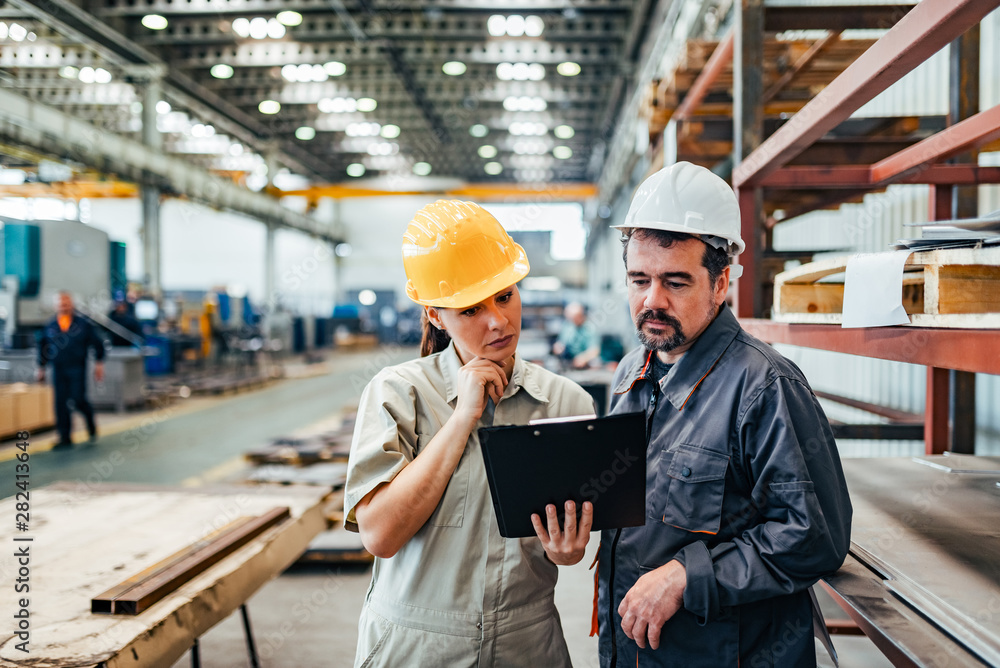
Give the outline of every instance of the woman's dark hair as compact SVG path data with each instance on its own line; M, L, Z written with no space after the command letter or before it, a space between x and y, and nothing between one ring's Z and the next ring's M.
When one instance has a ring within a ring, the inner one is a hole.
M422 310L421 320L422 334L420 350L421 357L423 357L440 352L447 348L451 340L450 336L444 331L437 328L429 321L426 310Z

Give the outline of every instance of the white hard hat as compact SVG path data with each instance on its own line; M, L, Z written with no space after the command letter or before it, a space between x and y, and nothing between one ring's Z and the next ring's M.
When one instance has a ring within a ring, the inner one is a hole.
M745 245L741 237L741 223L739 206L733 189L721 178L703 167L682 161L661 169L643 181L635 192L623 223L612 226L619 229L632 228L653 229L695 235L713 247L724 249L731 259L744 251ZM741 265L732 265L731 278L737 278L742 272Z

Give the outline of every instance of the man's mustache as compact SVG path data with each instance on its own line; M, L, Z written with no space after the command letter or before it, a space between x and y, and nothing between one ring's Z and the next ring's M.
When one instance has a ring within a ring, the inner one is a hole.
M662 310L646 310L639 314L636 319L636 326L640 327L647 322L653 322L665 324L674 328L675 330L680 331L681 327L680 321Z

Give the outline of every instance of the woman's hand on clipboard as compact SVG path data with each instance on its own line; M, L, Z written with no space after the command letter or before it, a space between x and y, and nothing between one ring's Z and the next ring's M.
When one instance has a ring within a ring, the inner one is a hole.
M546 521L544 525L538 513L531 515L532 525L550 561L557 565L572 565L577 563L583 558L590 536L590 532L593 520L593 505L588 501L583 503L578 526L576 504L570 500L565 502L565 527L560 527L556 506L552 504L546 505Z

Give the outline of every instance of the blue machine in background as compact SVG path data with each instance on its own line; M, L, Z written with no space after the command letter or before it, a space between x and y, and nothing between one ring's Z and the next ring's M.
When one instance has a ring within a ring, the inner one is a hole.
M41 240L40 229L35 225L7 223L3 227L3 275L9 275L16 276L18 280L18 295L26 297L34 297L38 295L41 283Z

